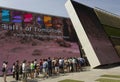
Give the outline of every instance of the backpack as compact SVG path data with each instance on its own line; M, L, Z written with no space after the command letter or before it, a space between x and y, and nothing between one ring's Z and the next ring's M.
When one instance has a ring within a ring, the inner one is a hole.
M2 72L5 72L5 68L2 68Z

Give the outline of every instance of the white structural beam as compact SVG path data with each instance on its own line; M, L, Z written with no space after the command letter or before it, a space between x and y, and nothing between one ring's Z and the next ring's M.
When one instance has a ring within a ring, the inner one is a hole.
M76 32L79 40L84 50L86 56L91 66L91 68L93 68L100 65L100 62L97 56L96 55L96 54L91 44L85 31L79 19L79 17L78 17L73 5L71 1L72 0L68 0L65 5L66 8L70 18L72 22Z

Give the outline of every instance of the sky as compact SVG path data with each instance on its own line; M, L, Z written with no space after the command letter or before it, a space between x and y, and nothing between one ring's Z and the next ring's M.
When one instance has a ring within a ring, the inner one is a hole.
M0 0L0 5L1 7L5 7L9 8L18 9L22 10L35 12L40 13L54 15L59 16L68 17L68 14L65 8L65 4L67 0ZM73 0L83 4L93 8L96 7L98 7L105 10L115 14L120 15L120 0Z

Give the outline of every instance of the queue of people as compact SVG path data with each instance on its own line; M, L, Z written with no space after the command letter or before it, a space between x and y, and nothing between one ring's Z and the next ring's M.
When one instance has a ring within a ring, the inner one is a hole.
M85 59L80 57L76 58L77 57L64 58L60 58L62 57L58 58L57 57L55 58L50 58L50 57L46 59L42 59L38 60L36 59L32 61L29 61L25 60L21 62L18 60L15 62L13 64L11 72L12 72L13 78L15 78L16 81L21 80L26 80L28 76L29 77L32 79L33 79L39 76L39 74L43 74L43 77L44 79L50 77L54 75L60 75L58 74L62 73L77 72L82 71L82 66L86 66L86 61ZM7 72L5 71L3 71L4 78L4 82L6 82L6 78ZM4 67L7 68L7 63L5 62L3 62L3 69Z

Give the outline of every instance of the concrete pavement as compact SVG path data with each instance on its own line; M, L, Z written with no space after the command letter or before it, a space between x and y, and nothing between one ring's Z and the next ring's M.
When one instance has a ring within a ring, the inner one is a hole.
M115 67L106 69L92 69L80 72L69 73L61 74L58 76L53 76L46 79L41 78L37 78L33 80L30 80L29 78L28 82L57 82L62 80L69 79L78 80L86 82L95 82L95 80L100 78L100 76L105 74L112 75L120 75L120 66ZM16 82L12 77L13 76L8 76L7 78L7 82ZM0 82L4 82L3 79L3 77L0 77ZM17 82L22 82L23 81L19 81Z

